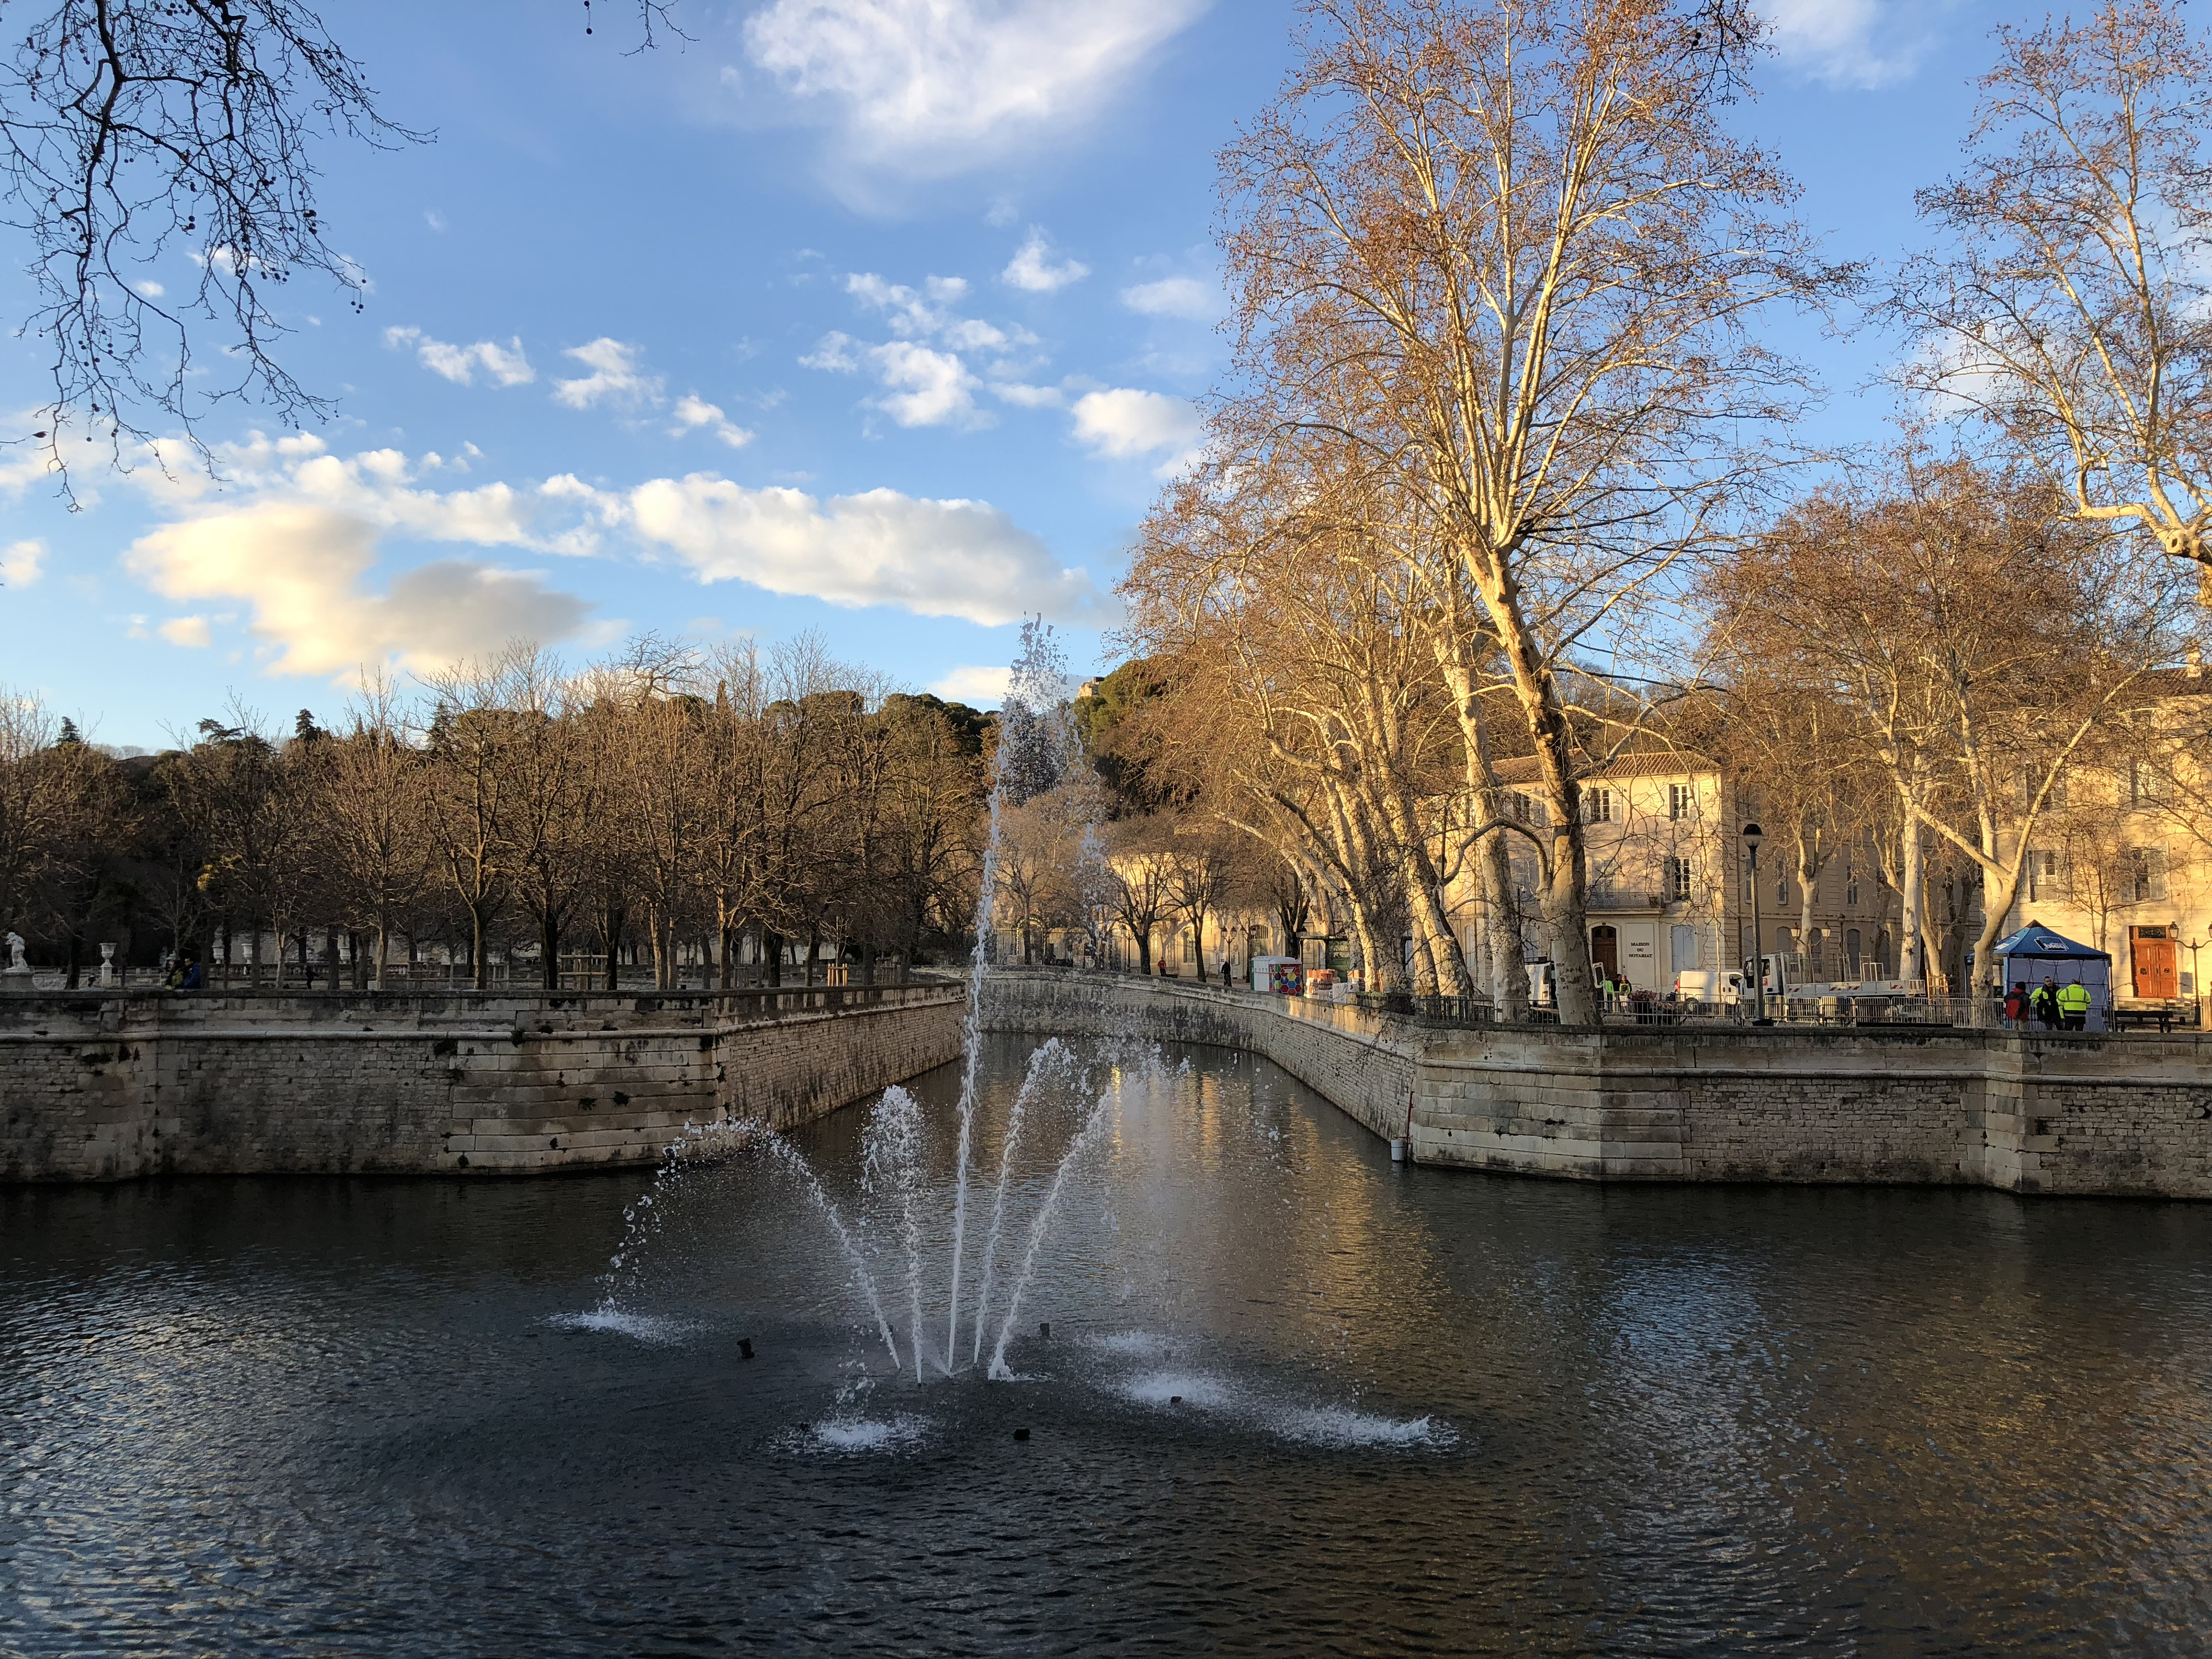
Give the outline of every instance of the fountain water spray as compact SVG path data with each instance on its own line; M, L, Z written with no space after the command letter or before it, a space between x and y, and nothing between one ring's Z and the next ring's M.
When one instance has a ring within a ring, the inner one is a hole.
M1092 1104L1083 1124L1063 1154L1036 1213L1031 1222L1020 1270L1015 1280L986 1375L997 1379L1010 1376L1004 1357L1019 1315L1021 1302L1034 1273L1040 1249L1048 1231L1069 1176L1097 1139L1109 1116L1108 1103L1120 1086L1117 1081L1115 1090L1102 1093Z
M1021 651L1012 668L1007 691L1002 700L988 811L988 836L978 900L963 1025L965 1061L957 1108L958 1122L946 1347L947 1363L957 1350L976 1082L981 1054L981 1009L984 977L989 959L1005 811L1057 786L1074 756L1073 735L1063 710L1068 675L1051 629L1037 618L1023 624Z
M863 1187L867 1193L888 1192L896 1202L897 1233L905 1261L909 1315L909 1339L917 1382L921 1380L926 1349L922 1325L922 1267L920 1200L922 1178L922 1115L919 1104L907 1091L895 1085L886 1090L863 1139ZM951 1355L948 1351L939 1369L949 1369Z
M1055 1077L1065 1079L1074 1070L1074 1054L1056 1038L1051 1038L1032 1054L1025 1075L1014 1099L1001 1148L990 1224L984 1251L984 1278L971 1323L973 1334L970 1364L979 1362L994 1282L996 1261L1012 1170L1029 1105L1041 1086Z

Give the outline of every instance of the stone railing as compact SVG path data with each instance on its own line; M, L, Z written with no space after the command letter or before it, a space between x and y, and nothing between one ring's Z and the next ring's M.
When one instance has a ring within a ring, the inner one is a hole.
M240 996L81 993L13 997L0 1005L0 1180L100 1180L155 1173L528 1171L653 1160L688 1122L732 1115L785 1124L817 1115L957 1057L963 994L954 984L675 993L331 992Z
M1180 981L1002 970L993 976L984 1010L994 1029L1122 1035L1232 1046L1261 1054L1304 1081L1381 1136L1409 1140L1414 1162L1587 1179L1979 1185L2019 1192L2212 1199L2212 1037L2032 1034L1929 1028L1874 1033L1840 1028L1442 1027L1316 999L1279 998Z

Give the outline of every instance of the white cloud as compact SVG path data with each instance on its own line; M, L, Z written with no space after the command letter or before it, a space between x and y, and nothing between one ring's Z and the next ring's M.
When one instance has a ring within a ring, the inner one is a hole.
M815 351L799 359L801 366L826 372L851 373L860 368L860 359L855 354L856 341L843 332L832 331L818 342Z
M1150 315L1165 315L1207 321L1219 313L1221 296L1217 289L1192 277L1170 277L1121 289L1120 297L1124 306L1131 311Z
M41 576L47 550L41 539L18 540L0 550L0 586L14 589L24 588L35 585Z
M988 502L910 497L886 489L821 501L796 489L748 489L710 474L694 474L679 480L655 479L607 502L644 543L672 551L703 580L740 580L777 593L809 596L844 606L892 605L921 615L958 617L998 626L1034 611L1056 620L1099 626L1111 621L1115 609L1084 570L1061 568L1043 544Z
M1158 46L1203 11L1206 0L1119 0L1110 4L1070 4L1067 0L777 0L749 19L745 32L750 58L799 97L830 100L842 115L843 149L854 158L928 175L954 171L1082 120L1103 105Z
M971 422L977 416L972 394L979 383L957 356L900 340L871 349L867 354L888 392L875 404L902 426L911 427Z
M1129 459L1162 451L1170 453L1158 470L1163 477L1178 470L1195 455L1203 427L1197 410L1186 400L1146 391L1120 388L1091 392L1078 399L1073 407L1075 437L1102 454L1115 459Z
M604 336L583 346L567 349L564 354L594 371L588 376L556 381L554 400L571 409L584 410L603 402L631 408L641 403L659 403L662 393L662 377L643 374L639 363L640 348Z
M465 346L440 341L411 326L395 326L386 329L383 340L387 348L413 347L422 365L459 385L472 385L478 370L501 386L533 382L536 373L528 362L519 336L512 338L507 347L486 340Z
M125 567L157 592L174 601L234 600L247 611L249 628L271 647L268 673L342 677L367 664L389 663L419 671L437 668L518 637L554 641L580 631L592 606L574 595L548 589L538 574L508 570L469 560L442 560L398 572L380 593L365 587L363 580L376 561L378 526L362 519L312 501L275 499L207 514L161 527L137 539L125 555ZM205 641L172 635L170 623L161 631L180 645Z
M1769 24L1776 51L1784 64L1832 87L1873 90L1911 77L1936 42L1926 10L1909 10L1894 0L1761 0L1759 9Z
M929 690L940 697L986 709L996 708L1003 702L1011 680L1012 670L1006 666L964 665L956 667L928 686Z
M157 281L149 279L142 281L135 284L137 292L145 298L158 299L165 296L166 289L163 284Z
M722 409L701 398L695 393L688 393L675 403L672 412L676 423L670 430L670 436L681 436L702 426L709 427L721 441L735 449L750 442L755 434L726 421Z
M160 624L156 631L161 638L176 646L189 648L206 648L211 645L211 635L208 619L202 616L186 616L174 618Z
M434 209L426 209L423 215L426 224L434 232L443 233L447 228L447 222L442 212Z
M1016 382L994 382L989 388L994 394L1006 401L1022 407L1060 408L1065 406L1065 396L1056 388Z
M1050 293L1082 279L1089 274L1089 267L1070 258L1054 265L1050 260L1048 241L1041 229L1032 227L1027 237L1001 275L1001 280L1016 288L1030 292Z
M592 607L580 598L548 587L540 576L469 559L444 559L398 572L377 588L368 580L386 536L575 555L597 550L603 525L578 512L555 480L532 489L497 482L461 490L424 488L422 473L462 470L462 464L428 455L417 463L389 448L337 457L313 434L270 440L259 434L216 453L225 489L172 455L167 468L140 467L133 480L171 520L137 539L125 556L125 568L157 593L185 605L226 601L243 615L271 674L343 675L368 661L413 668L437 666L521 635L549 641L575 635ZM183 646L204 643L191 615L162 626L161 636Z
M975 406L973 393L981 383L957 356L900 339L878 345L865 345L840 332L831 332L818 343L815 352L799 359L802 366L828 372L854 373L866 366L886 389L886 395L870 403L907 428L951 423L972 424L984 419Z

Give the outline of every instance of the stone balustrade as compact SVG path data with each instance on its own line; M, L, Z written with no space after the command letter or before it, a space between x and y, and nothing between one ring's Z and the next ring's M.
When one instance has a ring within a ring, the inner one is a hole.
M990 1028L1044 1033L1120 1033L1241 1048L1281 1066L1382 1137L1409 1139L1415 1162L1583 1179L1980 1185L2020 1193L2212 1199L2212 1037L2022 1033L1930 1028L1873 1032L1802 1027L1707 1029L1439 1026L1315 999L1273 997L1182 981L1015 969L994 975L985 1011Z
M688 1122L734 1115L782 1126L831 1110L957 1056L963 998L958 985L929 984L727 992L302 993L275 996L43 994L0 1002L0 1181L112 1180L155 1173L519 1173L654 1160Z

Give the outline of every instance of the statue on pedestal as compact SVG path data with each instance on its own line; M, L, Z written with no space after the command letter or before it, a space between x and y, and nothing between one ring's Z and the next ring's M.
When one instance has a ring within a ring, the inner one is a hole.
M9 964L0 971L0 988L6 994L28 994L36 989L33 972L26 959L26 943L19 933L10 931L5 936L4 941L9 954Z

